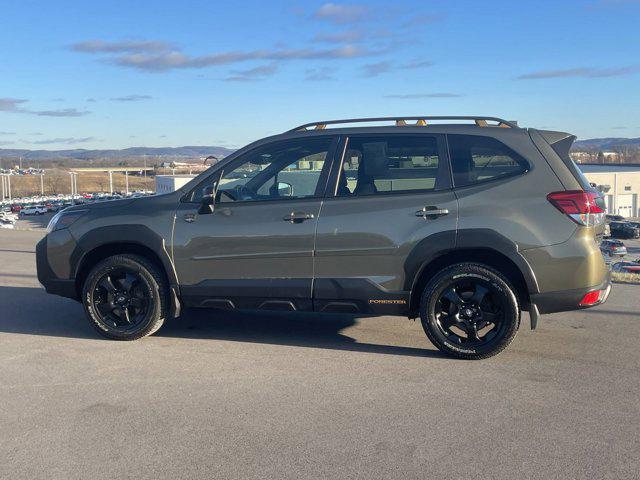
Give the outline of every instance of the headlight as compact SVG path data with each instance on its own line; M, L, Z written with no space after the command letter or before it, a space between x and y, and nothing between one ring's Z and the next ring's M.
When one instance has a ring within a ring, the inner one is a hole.
M87 212L87 210L76 210L67 212L62 211L53 216L49 223L47 227L47 233L49 233L69 227L72 224L79 218Z

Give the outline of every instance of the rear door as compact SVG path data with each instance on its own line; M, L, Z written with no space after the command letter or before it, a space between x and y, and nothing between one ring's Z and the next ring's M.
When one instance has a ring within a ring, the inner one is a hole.
M333 189L325 200L317 227L314 284L314 309L321 311L340 311L386 313L406 313L408 309L409 293L414 274L419 269L421 260L431 251L451 249L455 242L457 215L457 201L450 187L450 176L443 136L422 134L388 134L384 135L354 135L343 139L339 150L343 155L336 163L332 175Z
M337 140L329 135L310 138L301 138L268 144L246 153L224 167L220 181L220 171L214 174L181 203L176 214L173 243L173 254L182 295L187 305L230 308L296 310L311 310L314 234L333 153ZM217 192L214 208L201 202L203 191Z

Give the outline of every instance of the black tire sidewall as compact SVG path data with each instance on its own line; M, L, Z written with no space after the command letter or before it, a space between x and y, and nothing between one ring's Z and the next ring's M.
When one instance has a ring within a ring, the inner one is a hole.
M157 323L163 321L162 308L161 287L149 270L149 266L143 264L128 256L114 256L106 259L97 264L89 273L84 283L82 302L90 322L99 333L107 338L121 340L134 340L153 333L158 328ZM107 273L123 267L129 268L137 273L143 281L145 294L149 302L150 308L144 320L135 329L124 331L108 325L103 322L95 311L93 305L93 295L98 281Z
M482 265L466 263L455 265L444 270L435 276L426 286L421 299L420 308L420 315L423 328L428 337L434 345L444 352L461 358L472 359L486 358L498 354L511 343L517 332L519 326L520 312L517 298L511 286L505 278L497 272ZM442 292L451 284L465 278L482 282L489 285L502 296L503 306L505 310L505 316L501 330L496 338L487 345L473 346L465 346L453 342L441 331L435 316L435 308Z

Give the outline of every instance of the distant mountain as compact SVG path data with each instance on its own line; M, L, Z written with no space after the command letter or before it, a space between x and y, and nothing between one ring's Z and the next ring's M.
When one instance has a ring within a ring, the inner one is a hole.
M222 157L227 156L235 150L224 147L212 146L184 146L182 147L162 147L158 148L144 147L134 147L123 149L90 150L82 149L58 150L38 150L16 149L0 149L0 158L17 158L21 157L28 160L83 159L89 160L100 159L113 159L139 157L143 157L156 158L160 157L183 158L190 158L195 159L212 155Z
M604 151L613 149L622 146L627 146L640 147L640 138L598 138L594 139L579 140L574 143L572 149L576 151L583 150L581 151L597 150Z

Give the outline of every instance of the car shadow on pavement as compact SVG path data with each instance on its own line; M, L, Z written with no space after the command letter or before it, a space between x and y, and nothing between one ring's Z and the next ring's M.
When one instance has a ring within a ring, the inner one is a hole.
M360 342L340 332L346 328L356 325L359 321L358 317L333 314L314 314L271 312L234 312L210 310L188 309L177 319L168 320L164 326L155 336L164 337L204 339L296 346L408 356L446 358L438 350ZM28 287L0 286L0 333L50 336L96 340L101 338L88 323L82 306L75 301L47 294L42 288Z
M361 342L341 332L345 329L366 320L353 315L309 313L229 311L208 309L189 309L179 318L168 321L156 335L168 337L207 339L216 339L233 341L354 351L418 357L445 357L437 350Z

